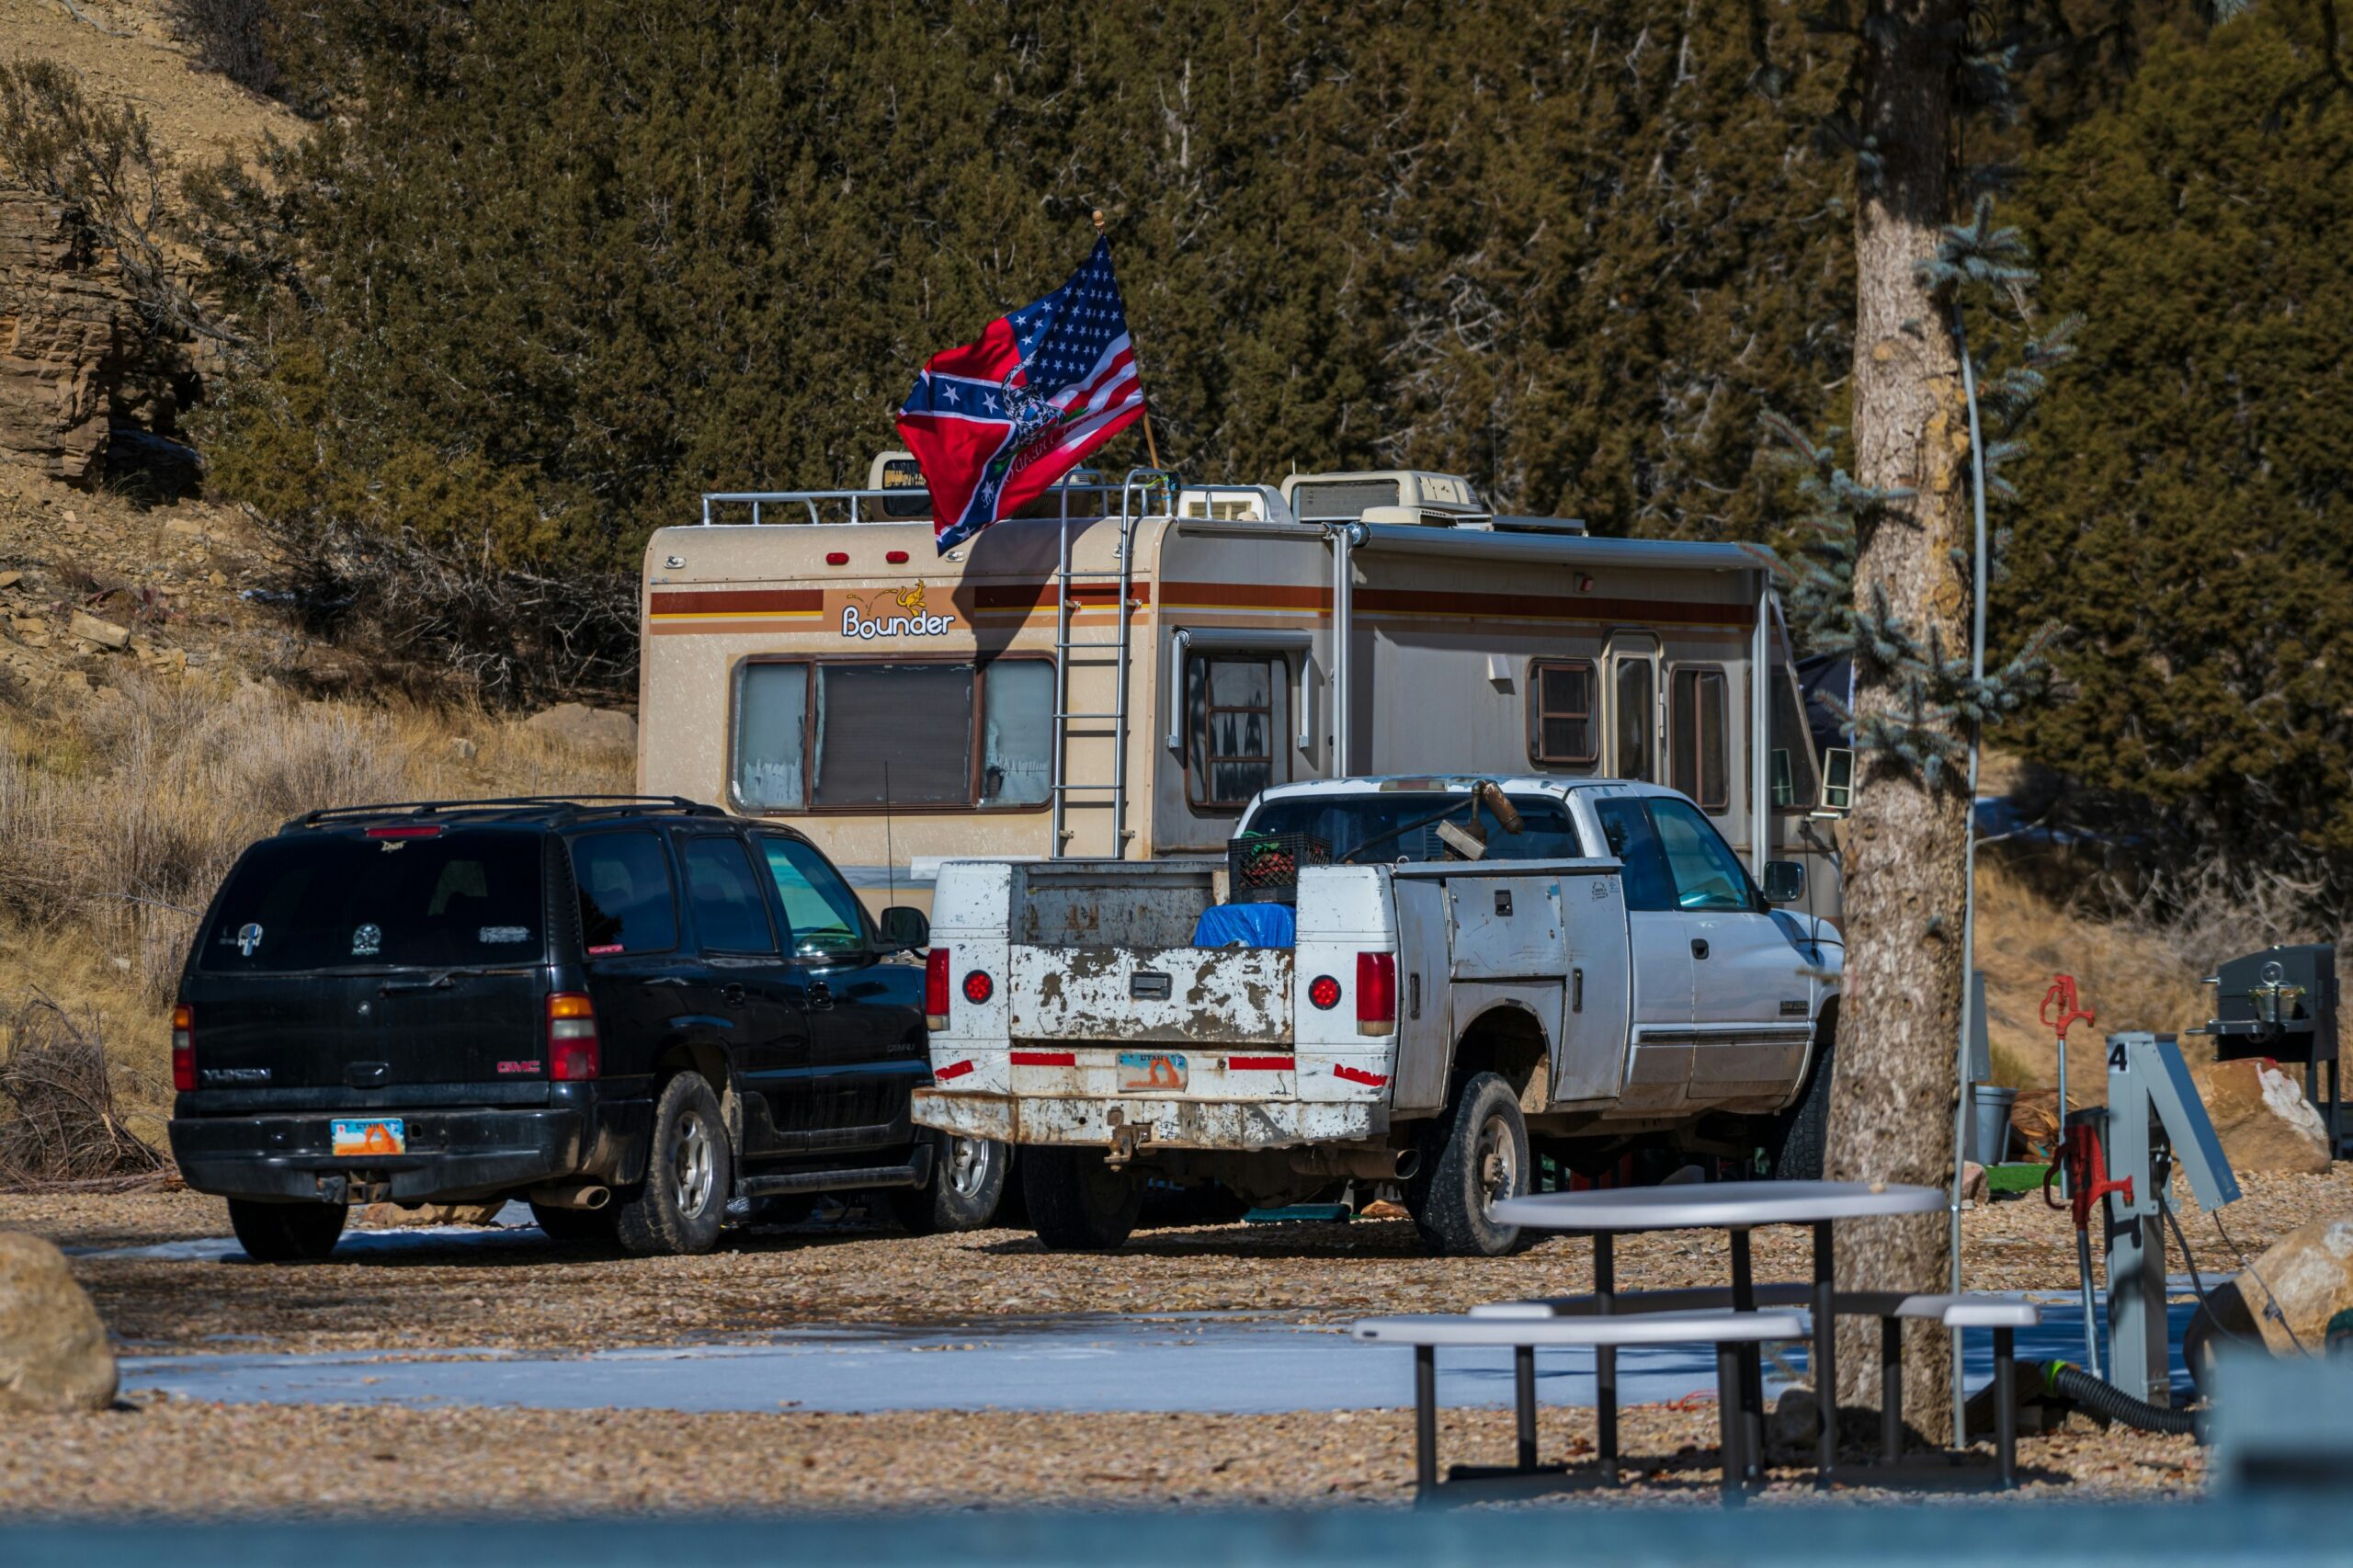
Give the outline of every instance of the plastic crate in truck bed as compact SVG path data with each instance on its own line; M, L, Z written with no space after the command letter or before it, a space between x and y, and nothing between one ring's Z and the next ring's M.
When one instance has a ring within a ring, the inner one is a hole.
M1325 865L1331 862L1330 844L1302 832L1245 833L1228 842L1230 903L1272 902L1296 903L1298 869L1303 865Z

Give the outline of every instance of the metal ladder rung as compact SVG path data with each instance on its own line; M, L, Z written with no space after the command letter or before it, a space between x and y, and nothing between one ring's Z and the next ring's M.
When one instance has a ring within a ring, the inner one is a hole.
M1099 712L1072 711L1070 712L1057 712L1052 716L1058 721L1106 721L1116 722L1120 716L1114 712Z

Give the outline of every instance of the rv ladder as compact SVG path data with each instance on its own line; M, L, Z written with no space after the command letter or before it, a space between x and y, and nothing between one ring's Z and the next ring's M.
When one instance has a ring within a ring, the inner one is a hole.
M1109 807L1113 858L1124 858L1132 834L1126 824L1129 712L1131 697L1134 534L1154 484L1172 495L1167 510L1173 516L1174 476L1152 469L1131 469L1120 490L1119 569L1082 570L1074 564L1074 538L1067 490L1063 493L1057 575L1053 747L1051 784L1052 857L1066 857L1076 830L1068 824L1068 810L1074 803ZM1081 584L1118 583L1116 636L1109 641L1074 637ZM1108 723L1109 731L1081 732L1087 738L1109 738L1112 749L1112 778L1108 782L1074 782L1069 776L1073 723ZM1082 664L1096 667L1111 665L1115 693L1113 708L1108 711L1074 710L1072 692L1074 669ZM1081 796L1108 796L1108 801L1073 801ZM1089 653L1110 655L1107 660L1083 658ZM1093 519L1080 518L1081 531Z

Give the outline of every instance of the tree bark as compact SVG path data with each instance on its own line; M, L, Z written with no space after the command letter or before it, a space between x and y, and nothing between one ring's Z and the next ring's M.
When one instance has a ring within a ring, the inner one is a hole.
M1881 595L1896 621L1924 644L1934 635L1947 658L1967 648L1968 596L1965 515L1966 412L1946 307L1915 273L1951 219L1953 82L1965 6L1960 0L1883 0L1870 6L1860 55L1860 127L1878 161L1859 168L1856 224L1858 313L1852 387L1856 476L1863 484L1916 492L1862 522L1855 577L1858 610L1870 614ZM1914 767L1890 755L1858 756L1858 792L1844 838L1847 958L1828 1141L1828 1174L1836 1178L1947 1186L1952 1167L1962 953L1966 779L1949 770L1932 790ZM1840 1288L1941 1291L1950 1267L1947 1216L1938 1214L1841 1226L1836 1278ZM1949 1431L1951 1388L1946 1335L1933 1324L1907 1327L1904 1377L1907 1424L1938 1440ZM1878 1404L1876 1324L1841 1324L1841 1402ZM1856 654L1856 708L1862 716L1905 710L1902 676L1874 660L1867 645Z

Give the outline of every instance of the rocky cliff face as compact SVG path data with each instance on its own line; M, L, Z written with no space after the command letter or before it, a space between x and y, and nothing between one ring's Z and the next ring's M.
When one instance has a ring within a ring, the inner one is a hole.
M115 392L122 381L131 349L142 336L110 255L100 249L77 212L24 189L0 186L0 458L33 466L57 478L78 482L93 477L108 445Z

